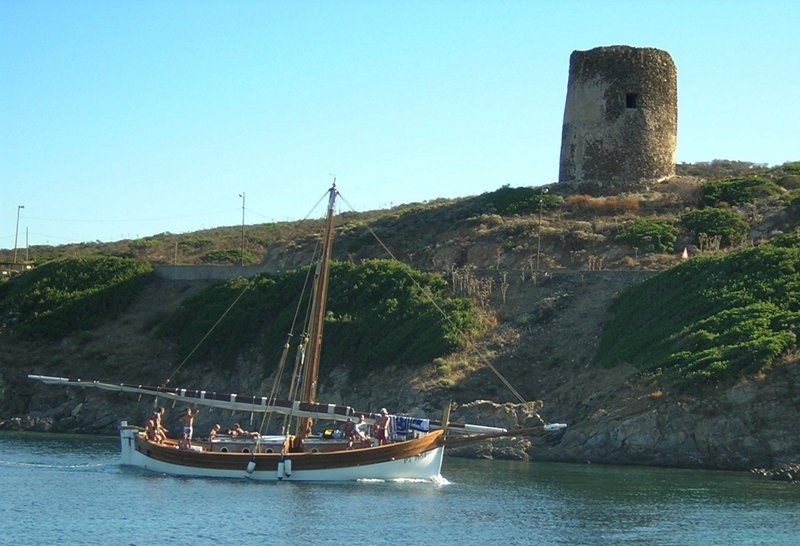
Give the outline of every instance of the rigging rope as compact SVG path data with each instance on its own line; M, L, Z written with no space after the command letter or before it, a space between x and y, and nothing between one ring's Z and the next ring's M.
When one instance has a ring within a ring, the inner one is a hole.
M280 380L284 373L286 361L291 344L290 344L300 311L302 305L303 297L306 292L311 274L311 268L309 268L305 278L304 282L287 337L275 377L270 395L270 402L274 402L277 398L279 390ZM268 421L266 412L265 412L259 432L263 433L266 424L267 428L271 419L271 413ZM292 381L289 388L287 399L291 399L294 395L294 382ZM287 429L287 420L290 416L284 418L282 433L285 435ZM301 341L299 347L304 347L305 343L303 340L306 336L301 336ZM315 248L314 255L318 252ZM297 370L297 362L294 369ZM319 248L319 243L316 247Z
M209 330L184 359L179 365L162 384L162 386L167 386L174 377L189 359L199 348L209 336L214 331L224 318L238 302L251 286L248 283L234 301L229 306L212 326ZM327 190L322 195L316 204L312 207L303 220L307 219L325 198L328 194ZM297 312L293 323L293 327L297 316ZM304 285L304 292L307 285ZM298 303L298 310L300 306Z
M167 386L177 373L189 359L198 349L201 345L217 327L225 317L242 297L251 287L249 281L240 293L236 298L228 307L203 337L195 346L180 364L164 382L162 386Z
M430 302L448 323L461 335L463 339L467 339L467 335L457 326L436 302L432 294L428 288L421 286L406 270L406 274L411 281L421 292L427 296ZM527 402L527 401L487 358L475 355L478 359L486 365L521 403ZM394 255L367 223L365 227L380 245L395 262L402 263ZM339 194L340 198L348 207L355 212L353 208L341 194Z

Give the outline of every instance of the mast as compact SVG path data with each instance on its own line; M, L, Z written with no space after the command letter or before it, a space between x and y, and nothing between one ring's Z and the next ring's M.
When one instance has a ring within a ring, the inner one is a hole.
M309 337L305 355L305 371L303 375L302 389L300 402L314 403L316 399L320 358L329 279L330 262L332 254L333 222L337 192L335 179L329 191L329 200L321 258L316 267L312 297L311 317ZM303 435L308 426L308 418L298 419L298 435Z

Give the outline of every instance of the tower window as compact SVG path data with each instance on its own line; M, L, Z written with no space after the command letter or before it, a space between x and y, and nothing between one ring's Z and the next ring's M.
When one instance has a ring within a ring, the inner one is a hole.
M625 98L626 100L626 108L633 109L638 108L639 104L639 93L627 93Z

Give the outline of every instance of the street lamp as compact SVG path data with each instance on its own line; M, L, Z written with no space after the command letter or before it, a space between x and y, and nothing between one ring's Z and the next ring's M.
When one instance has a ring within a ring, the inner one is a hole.
M14 253L14 258L13 260L15 265L17 262L17 256L18 234L19 222L20 214L20 210L25 207L22 205L18 205L18 210L17 214L15 234Z
M544 195L548 192L548 188L543 188L540 195L539 210L539 215L537 233L537 246L536 269L537 274L539 270L540 260L541 238L542 217L543 209Z
M241 266L244 266L244 259L245 237L244 233L245 217L245 191L238 195L242 198L242 216L241 239Z

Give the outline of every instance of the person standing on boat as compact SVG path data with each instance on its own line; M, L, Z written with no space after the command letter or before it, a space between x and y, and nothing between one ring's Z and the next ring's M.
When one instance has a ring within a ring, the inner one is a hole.
M199 409L193 412L191 408L187 408L185 413L180 419L184 426L183 431L187 436L190 441L191 441L193 434L193 423L195 418L199 412Z
M388 441L387 431L389 420L389 416L386 408L382 408L379 416L375 420L374 431L374 435L378 442L378 445L384 445Z

